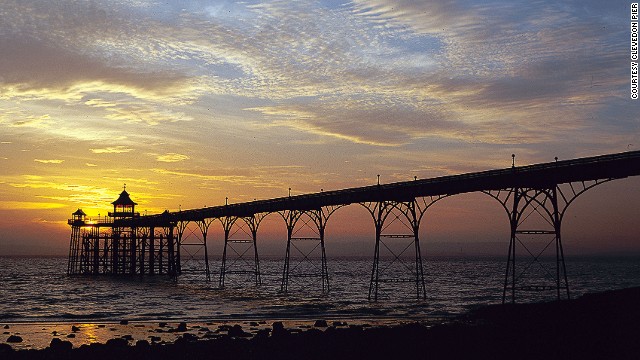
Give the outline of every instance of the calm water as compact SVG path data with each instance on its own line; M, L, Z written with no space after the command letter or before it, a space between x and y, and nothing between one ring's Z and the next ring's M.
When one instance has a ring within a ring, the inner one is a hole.
M256 288L248 278L227 278L227 286L224 290L217 289L217 274L213 270L211 282L206 282L201 275L182 276L176 281L160 277L142 277L122 278L65 276L66 258L46 258L0 257L0 320L4 322L57 322L102 321L120 319L144 321L162 320L271 319L357 318L425 319L452 316L479 305L501 302L505 258L424 258L427 281L427 301L415 301L415 289L405 284L382 284L380 300L374 303L367 301L371 264L371 259L329 259L331 290L328 295L322 295L319 284L312 279L306 279L301 283L292 283L288 294L279 294L282 265L282 259L261 259L263 285ZM572 297L585 293L640 285L640 258L574 258L567 261ZM212 270L219 266L219 260L212 260Z

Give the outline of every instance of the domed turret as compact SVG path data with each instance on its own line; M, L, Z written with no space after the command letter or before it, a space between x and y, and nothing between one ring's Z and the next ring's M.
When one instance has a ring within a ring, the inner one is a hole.
M81 226L85 224L86 214L82 211L83 210L79 208L73 213L72 214L72 218L68 220L68 224L74 226Z

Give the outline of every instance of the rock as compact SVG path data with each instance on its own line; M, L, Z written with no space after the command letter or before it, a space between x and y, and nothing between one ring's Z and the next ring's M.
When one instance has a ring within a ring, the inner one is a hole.
M219 336L220 335L213 333L215 332L207 331L203 336L203 338L211 339L214 338L218 338Z
M128 345L128 341L124 339L120 338L112 338L114 339L110 339L104 344L108 347L113 348L120 348L127 347Z
M132 341L134 340L132 335L130 335L126 334L128 335L123 335L121 338L128 341Z
M176 329L177 332L183 332L187 331L187 324L185 322L181 322Z
M272 332L272 336L277 336L288 335L289 333L289 331L285 329L283 323L281 322L274 322L272 325L273 330Z
M70 338L75 338L76 336L76 335L72 333L73 334L69 334L65 337Z
M198 340L198 337L195 335L190 333L186 333L182 335L183 338L189 341L194 341Z
M151 345L150 344L147 340L138 340L135 345L137 349L138 348L147 348Z
M244 331L241 326L236 324L229 330L228 335L232 337L249 337L252 335L251 334Z
M73 331L71 332L76 332L80 331L80 328L74 325L73 325L71 329Z
M161 337L155 336L149 336L149 337L152 343L153 342L159 342L161 341Z
M13 352L13 348L9 345L4 343L0 343L0 354L7 354Z
M328 327L326 320L316 320L314 324L314 327Z
M259 339L263 339L268 338L269 334L271 331L271 329L267 329L269 328L265 329L261 329L256 332L255 338Z
M58 338L53 338L50 343L49 348L53 351L68 351L72 349L73 347L72 343L68 341L64 341Z
M22 337L21 337L17 335L10 335L6 341L8 343L21 343L23 341Z
M10 329L10 326L9 325L5 325L4 328L5 329Z
M52 335L54 336L58 336L58 332L54 330L53 332L52 330Z

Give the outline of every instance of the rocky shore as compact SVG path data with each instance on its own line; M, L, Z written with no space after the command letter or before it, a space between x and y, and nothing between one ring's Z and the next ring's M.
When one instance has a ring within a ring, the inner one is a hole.
M637 359L640 353L640 288L627 289L587 295L575 300L535 304L495 305L479 308L446 324L431 326L419 323L410 323L391 326L350 325L339 321L335 322L317 321L306 329L288 329L280 322L275 322L253 333L239 325L226 325L213 331L188 332L187 323L167 330L177 334L174 342L157 341L161 337L135 341L125 337L114 337L103 344L95 343L75 347L67 340L54 337L47 349L15 351L10 342L0 343L0 359L189 359L463 359Z

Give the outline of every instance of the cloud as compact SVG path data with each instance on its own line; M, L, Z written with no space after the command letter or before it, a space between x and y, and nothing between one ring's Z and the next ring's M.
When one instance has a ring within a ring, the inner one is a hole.
M156 105L141 103L134 104L132 103L119 103L115 105L107 108L108 113L105 117L112 120L117 120L127 122L141 122L150 125L157 125L164 122L187 121L194 119L182 112L178 112L167 109L160 108Z
M64 162L64 160L56 159L42 160L44 159L34 159L35 163L36 162L47 164L60 164Z
M0 211L5 210L5 211L20 210L41 210L62 208L68 205L58 203L42 202L15 201L0 201Z
M106 119L132 124L162 125L181 120L201 120L192 104L209 107L223 96L234 97L233 105L243 105L263 117L252 121L266 127L288 128L332 140L387 147L407 146L427 137L491 143L541 143L565 137L567 132L586 127L578 118L605 105L626 82L615 39L621 34L611 9L588 2L582 5L547 2L496 2L470 4L457 1L419 2L404 0L356 1L333 7L313 2L270 1L253 4L240 2L204 7L185 2L177 13L175 4L155 4L153 8L126 3L74 5L72 14L61 5L42 2L36 7L8 2L8 13L17 14L3 27L2 46L14 50L0 61L2 97L16 99L55 99L84 105ZM23 119L19 126L45 126L44 120ZM222 108L210 112L215 115L231 110ZM44 15L48 21L33 22ZM589 87L595 80L598 92Z
M112 154L127 153L133 151L133 149L125 146L113 146L115 147L98 148L94 148L90 149L91 152L97 154Z
M21 36L2 36L0 40L0 47L3 51L3 55L0 59L0 71L3 75L0 80L0 86L4 89L2 98L21 97L58 97L62 99L80 99L83 93L102 91L107 92L126 93L139 98L165 98L185 85L187 77L167 70L157 71L111 66L103 59L86 55L63 46L48 43L36 38Z
M355 0L354 13L359 16L363 16L372 21L384 24L391 22L395 22L396 26L402 25L406 26L410 26L412 30L420 33L431 34L440 34L471 26L475 26L479 21L477 14L468 6L462 5L457 1L451 0L432 2L420 2L409 0ZM455 18L455 23L451 22Z
M228 182L241 183L251 182L252 180L244 176L236 175L215 175L203 174L195 172L179 171L158 168L154 168L150 170L159 174L177 176L187 178L194 178L203 180L216 181Z
M399 146L410 142L414 137L444 135L451 132L464 125L449 120L435 109L423 111L409 107L395 106L376 106L372 104L363 106L355 106L351 104L336 103L334 107L325 107L319 108L312 105L301 105L253 108L252 110L264 113L274 119L269 126L282 126L323 136L327 136L356 143L378 146Z
M181 154L173 153L169 153L162 155L158 155L156 158L157 161L162 162L178 162L186 160L190 159L189 158L189 156Z

